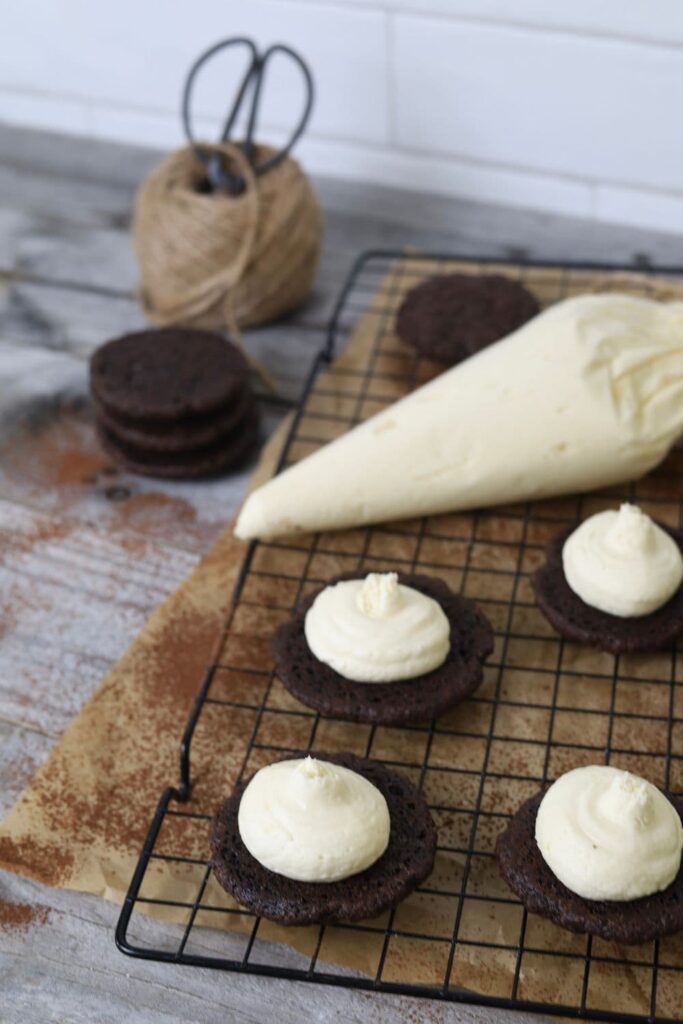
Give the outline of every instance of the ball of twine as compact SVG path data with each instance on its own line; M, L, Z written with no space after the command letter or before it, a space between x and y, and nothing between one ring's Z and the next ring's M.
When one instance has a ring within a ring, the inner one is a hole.
M320 252L323 218L311 183L296 162L288 157L262 175L257 177L240 149L228 143L202 147L204 151L222 154L228 167L242 176L246 188L238 195L206 190L206 170L190 146L171 153L144 180L137 194L133 222L133 239L141 276L141 299L147 318L158 324L181 323L211 329L248 327L272 321L301 304L311 288ZM254 160L258 164L274 154L274 149L257 145Z

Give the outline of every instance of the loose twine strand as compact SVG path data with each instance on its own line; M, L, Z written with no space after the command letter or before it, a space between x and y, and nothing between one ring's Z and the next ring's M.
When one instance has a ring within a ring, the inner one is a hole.
M310 291L319 257L322 232L322 214L310 182L294 159L287 158L258 178L240 148L230 143L203 146L204 150L217 153L241 174L246 186L239 195L205 190L205 169L190 146L170 153L143 181L136 198L133 222L133 242L141 274L140 299L146 316L158 325L181 324L212 329L227 329L244 351L241 328L271 322L300 305ZM274 390L273 380L265 368L246 355L253 367L270 390ZM276 151L258 145L257 158L260 162Z

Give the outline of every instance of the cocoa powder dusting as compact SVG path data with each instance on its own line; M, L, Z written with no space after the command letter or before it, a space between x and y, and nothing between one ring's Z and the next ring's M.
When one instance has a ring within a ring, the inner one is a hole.
M191 544L205 551L217 537L226 524L221 521L208 521L201 518L192 504L185 499L158 491L128 495L112 505L112 526L117 529L133 530L150 537L169 542L183 540L183 546Z
M48 885L55 886L63 885L67 881L74 859L71 852L54 843L47 843L31 838L14 839L8 836L0 836L0 866L8 870L16 870L20 873Z
M64 539L73 529L75 524L46 517L32 521L29 529L22 532L14 529L0 530L0 558L7 566L10 558L14 560L19 556L28 554L41 544ZM19 625L22 614L26 611L42 605L31 587L30 591L20 583L13 583L4 587L0 594L0 639L14 631Z
M99 474L110 475L114 469L111 460L100 448L92 421L85 411L72 404L65 404L50 417L46 414L37 422L27 421L8 440L2 452L3 469L16 481L22 481L41 488L88 484L94 482Z
M177 781L179 742L186 718L203 678L225 611L219 607L208 611L189 600L173 599L173 610L159 619L125 659L120 671L115 671L81 712L62 743L56 747L30 786L30 818L39 821L39 838L25 834L19 842L7 836L0 837L0 864L51 885L67 885L80 869L79 857L119 858L138 854L149 826L150 812L164 787Z
M229 596L236 565L219 554L208 562L213 596L208 601L205 588L200 602L183 594L171 599L171 608L159 616L86 705L10 813L0 833L0 865L53 886L68 886L86 877L99 886L104 864L125 865L125 857L138 854L147 831L150 812L163 788L177 781L179 742L190 707L203 678ZM101 494L112 484L111 468L99 449L87 411L76 407L57 410L23 423L0 458L6 481L22 496L49 492L57 501L54 511L67 512L88 490ZM190 502L158 492L132 495L124 488L102 508L108 524L122 532L121 545L132 555L146 543L142 536L199 537L205 547L221 527L201 522ZM40 600L20 579L25 555L41 544L60 539L79 528L78 521L46 516L28 524L21 521L0 533L0 556L19 574L18 583L7 587L0 603L0 634L18 627L27 608L25 602ZM29 696L35 701L40 680Z
M158 492L150 492L141 494L132 495L121 502L117 507L117 517L121 525L145 528L156 524L162 519L171 517L176 522L189 527L196 522L197 516L196 510L184 499L174 497Z
M0 931L6 932L26 929L34 925L41 925L47 922L50 913L49 908L42 905L16 904L0 899Z
M17 530L0 530L0 556L8 552L15 554L22 553L28 553L41 544L63 539L73 531L75 523L47 517L32 520L30 528L22 533Z
M111 746L112 770L117 779L117 787L112 791L107 773L100 771L94 778L94 789L89 795L88 806L75 815L76 835L85 841L91 830L102 836L106 844L130 853L138 853L149 826L149 811L166 785L177 782L178 745L187 716L201 684L218 624L213 616L207 616L186 604L173 617L166 620L136 666L140 691L123 693L116 720L125 723L123 729L117 727ZM131 729L129 723L139 721L144 714L148 727Z
M209 521L199 516L191 501L156 490L137 494L143 482L116 466L100 447L91 412L84 401L73 400L38 408L19 422L0 447L0 462L7 486L7 496L22 501L40 501L49 493L52 509L61 512L77 511L83 501L93 497L104 501L100 509L101 521L115 530L132 530L151 538L205 550L211 545L225 525L222 518Z

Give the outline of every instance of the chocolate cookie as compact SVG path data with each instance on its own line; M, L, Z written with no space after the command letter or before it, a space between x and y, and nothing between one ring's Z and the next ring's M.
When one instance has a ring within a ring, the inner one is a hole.
M238 786L216 813L210 841L214 873L220 884L240 903L255 913L287 925L359 920L374 917L406 897L432 871L436 844L436 831L425 801L414 785L404 777L375 762L345 753L334 755L319 755L322 759L348 768L363 776L380 790L387 802L391 823L389 843L383 855L367 869L346 879L324 883L310 883L293 880L264 868L248 851L241 839L238 826L238 809L246 783Z
M249 375L248 364L242 352L220 334L177 327L171 327L126 335L105 344L93 354L90 364L90 384L95 401L111 416L133 420L176 421L182 417L209 414L224 408L241 394Z
M576 527L570 526L551 540L546 549L547 562L533 574L531 582L539 607L548 620L561 635L573 641L590 644L615 654L652 651L671 645L683 631L683 587L661 608L649 615L637 618L623 618L606 613L587 604L570 588L564 573L562 555L564 543ZM683 549L683 533L658 522L659 526Z
M355 682L340 675L333 668L318 660L308 647L304 631L305 615L322 587L307 597L296 611L294 617L276 630L273 646L278 675L286 688L304 704L324 713L350 721L389 724L430 720L466 699L480 685L483 675L483 662L493 649L494 643L492 629L487 619L472 601L453 593L443 581L431 577L399 573L399 581L438 601L448 618L451 629L451 649L445 662L435 670L411 679L379 684ZM327 586L343 580L364 578L365 573L357 572L334 577Z
M114 460L129 471L137 474L168 479L190 479L216 476L241 464L256 446L258 439L258 415L254 409L234 432L209 445L195 449L171 453L141 448L122 442L111 434L101 423L97 425L98 436L103 447Z
M539 306L535 298L520 284L503 275L473 275L456 273L431 277L409 291L399 309L396 321L396 334L415 349L422 355L453 366L520 327L539 312Z
M229 406L210 415L179 418L177 422L146 420L133 421L113 416L100 406L95 407L97 419L114 442L139 450L150 452L168 453L185 452L211 445L226 438L255 411L255 400L250 390L246 389Z
M631 901L606 901L588 900L574 893L561 883L544 860L535 840L535 825L538 808L544 794L540 793L523 803L504 831L497 839L496 855L502 877L529 911L548 918L571 931L588 933L623 944L639 944L683 929L683 868L666 890ZM669 796L679 815L683 815L683 800Z

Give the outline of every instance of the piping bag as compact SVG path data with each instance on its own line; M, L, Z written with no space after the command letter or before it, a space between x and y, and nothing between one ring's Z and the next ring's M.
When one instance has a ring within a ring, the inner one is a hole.
M640 477L660 463L683 432L683 301L663 303L616 293L575 296L550 307L516 331L449 370L264 484L247 498L236 524L237 537L249 538L354 527L405 518L487 507L604 488Z

